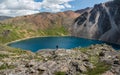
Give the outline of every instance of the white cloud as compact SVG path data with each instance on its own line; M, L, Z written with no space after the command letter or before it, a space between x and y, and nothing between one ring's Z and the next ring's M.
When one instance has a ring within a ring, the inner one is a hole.
M2 15L7 16L11 16L15 17L16 16L20 16L32 14L39 13L39 11L27 10L0 10L0 16L4 16Z
M68 3L73 0L44 0L41 2L36 2L33 0L0 0L0 15L11 16L19 16L26 15L30 14L39 13L41 9L43 9L47 11L56 12L61 11L63 9L67 8L71 8L72 6Z
M61 10L62 9L69 8L73 7L69 4L67 3L73 0L44 0L42 3L43 8L50 11L55 12L57 12Z

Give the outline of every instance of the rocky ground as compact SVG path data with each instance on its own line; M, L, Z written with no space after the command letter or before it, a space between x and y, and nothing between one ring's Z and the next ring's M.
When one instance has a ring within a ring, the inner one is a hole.
M120 75L120 52L115 50L109 46L104 44L105 45L93 45L87 48L77 48L70 50L61 49L55 50L41 50L35 53L29 52L31 51L26 51L18 49L8 48L4 46L0 46L0 75Z

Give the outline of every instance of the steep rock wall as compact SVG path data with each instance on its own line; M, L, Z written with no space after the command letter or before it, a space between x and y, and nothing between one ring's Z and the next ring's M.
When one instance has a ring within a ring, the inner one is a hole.
M93 8L89 10L88 10L82 14L77 18L75 20L74 24L72 26L72 35L74 36L86 38L92 39L96 39L110 42L115 43L119 43L120 45L120 6L115 4L113 1L110 1L110 2L98 4L93 7L95 8Z

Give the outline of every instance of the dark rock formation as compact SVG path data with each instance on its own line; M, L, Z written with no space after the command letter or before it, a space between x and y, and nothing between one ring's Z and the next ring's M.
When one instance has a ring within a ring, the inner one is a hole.
M81 14L90 9L92 8L88 7L87 8L78 10L74 11L77 13L80 13Z
M103 3L95 5L94 8L93 8L89 10L88 10L81 15L77 18L76 19L72 27L72 35L75 36L87 38L93 39L97 39L101 40L115 43L119 43L120 45L120 6L115 3L116 2L111 1L109 2Z

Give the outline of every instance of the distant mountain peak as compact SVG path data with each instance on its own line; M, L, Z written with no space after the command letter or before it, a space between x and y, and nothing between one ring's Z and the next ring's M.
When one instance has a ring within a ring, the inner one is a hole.
M5 16L0 16L0 21L5 20L13 17Z

